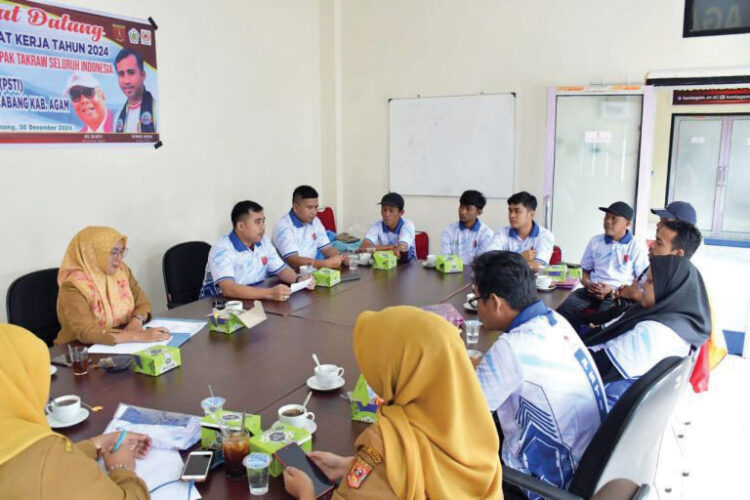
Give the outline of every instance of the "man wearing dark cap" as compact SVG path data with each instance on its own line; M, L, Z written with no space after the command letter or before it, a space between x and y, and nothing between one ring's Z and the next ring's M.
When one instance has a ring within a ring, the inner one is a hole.
M666 220L678 220L689 223L695 226L697 222L697 215L695 209L690 203L682 201L673 201L664 208L651 209L652 213L660 217L660 221L657 225L657 230L661 228L662 222Z
M581 317L582 310L589 309L603 311L612 308L614 292L620 287L629 284L641 274L648 266L648 252L644 242L636 240L629 229L633 215L633 210L626 202L618 201L607 207L598 207L605 213L604 222L604 234L597 235L590 240L581 259L581 266L583 270L582 288L573 292L559 308L558 312L566 318L578 332L584 321Z
M360 246L360 250L373 247L377 250L390 250L403 258L410 260L416 258L415 235L415 227L412 221L402 217L404 213L404 200L398 193L390 192L383 196L380 203L382 220L373 224L367 232Z

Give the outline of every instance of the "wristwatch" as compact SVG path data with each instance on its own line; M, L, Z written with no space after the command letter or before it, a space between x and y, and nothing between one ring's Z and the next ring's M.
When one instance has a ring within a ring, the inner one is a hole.
M146 323L148 316L146 315L134 314L134 316L133 317L138 319L140 320L142 324Z

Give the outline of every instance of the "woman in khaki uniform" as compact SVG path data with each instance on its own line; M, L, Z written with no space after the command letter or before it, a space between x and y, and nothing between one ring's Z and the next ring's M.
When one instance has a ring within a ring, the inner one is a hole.
M45 418L44 409L50 393L49 352L45 344L28 331L16 326L4 324L0 326L0 497L7 500L80 499L149 499L147 486L135 473L135 459L145 456L151 444L150 437L130 432L116 453L111 452L120 432L101 435L74 445L65 437L52 431ZM96 460L99 455L103 458L108 474L101 470Z
M356 456L344 458L329 452L313 452L308 455L332 481L341 481L333 497L337 499L449 499L503 499L498 437L488 408L465 348L455 328L439 316L413 307L399 306L376 312L364 312L359 317L354 330L354 351L361 373L375 393L383 398L384 403L378 410L378 420L359 436L355 444ZM304 500L314 499L312 482L304 472L289 466L284 472L285 487L291 495Z
M81 230L69 244L58 274L59 293L57 306L58 318L62 328L55 340L55 345L76 341L89 344L97 343L110 345L125 342L154 342L169 339L165 329L144 329L143 325L151 317L151 306L145 294L139 286L130 270L122 261L126 253L127 238L112 228L91 226Z

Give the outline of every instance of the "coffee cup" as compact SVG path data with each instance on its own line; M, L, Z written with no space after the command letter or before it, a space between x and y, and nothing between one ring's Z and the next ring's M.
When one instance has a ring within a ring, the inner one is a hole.
M298 428L304 428L307 420L315 421L315 417L314 413L308 412L306 407L298 404L289 404L283 406L278 409L278 419L282 422Z
M536 277L536 285L537 287L543 289L549 289L552 283L552 279L550 276L544 275L540 275Z
M322 364L315 367L314 371L317 382L324 387L332 386L344 373L344 368L331 364Z
M46 405L46 412L51 415L56 420L62 422L68 422L74 420L80 414L81 406L81 400L79 396L73 395L64 395L56 398Z
M431 266L435 266L436 264L437 259L437 255L432 254L428 254L426 258L427 265Z
M469 303L476 298L476 295L473 293L468 293L466 296L466 302Z

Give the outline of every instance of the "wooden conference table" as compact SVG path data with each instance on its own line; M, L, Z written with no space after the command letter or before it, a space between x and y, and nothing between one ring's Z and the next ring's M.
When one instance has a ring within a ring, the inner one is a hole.
M353 454L353 441L369 424L351 421L347 393L353 389L359 374L352 348L352 328L359 313L364 310L377 310L394 305L410 305L421 306L446 302L453 304L467 319L477 318L475 313L464 310L465 294L471 291L471 271L446 275L413 262L388 271L377 271L366 267L357 269L360 280L344 282L333 287L298 292L282 303L262 301L269 318L259 325L227 335L202 330L181 347L182 366L156 378L129 371L113 375L94 368L85 376L74 377L71 370L61 367L52 379L51 397L74 393L90 406L103 406L103 411L91 412L87 421L59 431L76 441L102 433L120 402L151 408L201 415L200 401L208 396L207 385L211 384L216 394L226 398L226 409L261 414L264 429L277 420L277 409L284 404L303 401L309 390L305 382L313 373L312 352L316 353L322 362L334 363L344 367L346 384L340 390L314 393L307 408L315 413L318 427L313 437L313 448L348 455ZM247 481L229 481L222 470L215 470L198 488L205 499L250 498ZM205 299L170 310L156 316L181 318L203 318L212 311L212 300ZM549 307L556 308L568 296L568 291L556 290L538 294ZM280 478L270 478L269 491L263 498L288 498ZM498 332L481 332L479 343L469 347L485 352L497 338ZM52 357L67 351L64 345L51 348Z

